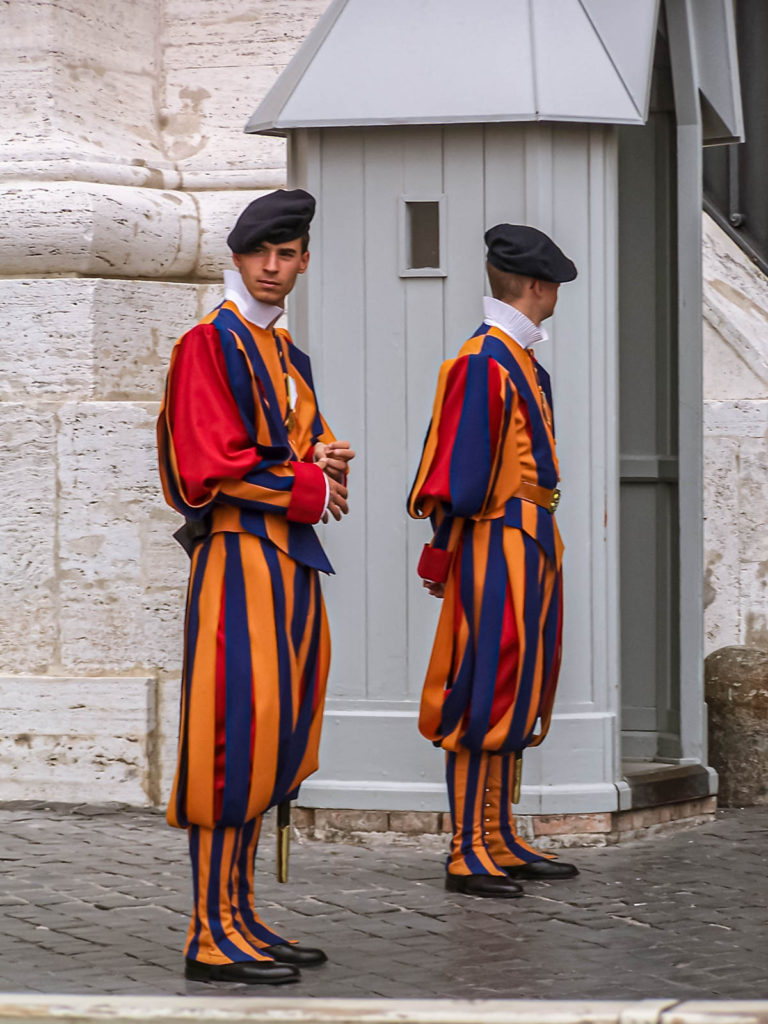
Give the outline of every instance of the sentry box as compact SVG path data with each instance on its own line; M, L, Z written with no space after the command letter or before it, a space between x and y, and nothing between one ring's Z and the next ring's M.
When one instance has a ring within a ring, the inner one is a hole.
M341 529L328 529L326 542L340 578L326 589L334 628L334 655L320 772L302 788L302 803L317 807L436 811L445 808L441 756L417 735L415 716L438 608L421 590L414 570L427 528L406 519L405 500L427 427L438 366L470 336L482 318L485 228L501 221L529 223L549 233L580 268L578 280L564 288L541 359L553 374L563 497L558 515L565 541L566 614L563 669L553 725L546 744L527 753L520 811L534 814L598 812L707 796L717 783L706 763L706 724L703 698L701 292L702 147L743 138L731 0L350 0L334 0L247 125L247 132L287 136L289 185L305 187L319 198L311 241L312 268L290 311L296 336L311 348L319 391L337 429L360 452L351 474L352 513Z

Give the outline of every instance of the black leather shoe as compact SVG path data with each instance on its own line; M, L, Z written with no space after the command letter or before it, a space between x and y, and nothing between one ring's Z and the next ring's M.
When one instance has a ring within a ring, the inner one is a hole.
M557 860L540 860L531 863L505 868L508 876L513 879L551 881L571 878L576 876L580 873L575 865Z
M203 982L226 982L250 984L267 984L276 985L300 980L300 970L291 964L266 961L249 961L212 965L200 962L187 958L185 962L185 977L189 980Z
M321 965L327 961L327 955L319 948L304 947L297 944L280 943L263 948L262 952L271 956L279 963L290 964L300 968Z
M498 898L516 898L523 895L522 887L514 883L506 876L499 876L480 874L474 874L463 876L446 873L445 882L446 890L479 897Z

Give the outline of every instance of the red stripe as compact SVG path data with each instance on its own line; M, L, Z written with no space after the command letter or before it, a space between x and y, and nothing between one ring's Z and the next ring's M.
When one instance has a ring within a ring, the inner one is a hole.
M443 500L450 500L450 465L453 443L457 433L464 401L467 370L467 357L457 359L449 372L438 428L438 436L436 450L430 471L420 492L420 497L434 496Z
M491 710L489 728L497 724L513 704L517 693L520 649L518 631L510 585L507 581L499 655L493 702Z

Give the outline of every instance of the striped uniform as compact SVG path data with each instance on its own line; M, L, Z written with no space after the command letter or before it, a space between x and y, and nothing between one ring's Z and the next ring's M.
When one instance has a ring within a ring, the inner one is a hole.
M327 492L324 474L312 461L314 444L334 440L317 407L308 358L295 347L286 331L261 328L247 321L233 301L226 301L178 341L172 353L165 398L158 422L160 472L166 501L190 520L203 520L210 530L193 551L187 603L177 770L168 809L169 824L188 829L194 881L194 907L186 949L187 957L212 964L264 958L261 947L286 941L268 929L256 915L253 893L255 854L262 814L271 806L296 793L299 783L316 769L331 642L317 571L333 572L312 526L323 515Z
M499 328L484 323L455 358L444 363L440 371L432 418L409 502L409 513L416 518L431 517L435 532L418 568L423 578L445 583L445 594L423 691L419 727L424 736L446 749L446 772L454 829L449 871L455 874L504 874L502 868L545 858L517 836L510 806L516 753L545 739L550 724L560 662L562 617L561 540L554 517L546 508L517 495L526 484L551 491L559 480L549 378L532 356Z

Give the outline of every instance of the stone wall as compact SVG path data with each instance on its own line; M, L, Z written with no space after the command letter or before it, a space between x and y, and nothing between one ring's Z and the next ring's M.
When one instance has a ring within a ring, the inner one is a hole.
M159 803L167 790L174 753L186 558L170 539L176 518L162 504L155 467L154 426L169 350L177 335L216 301L216 281L229 258L224 236L238 210L257 193L284 184L284 143L242 134L247 118L327 4L327 0L147 0L107 6L92 0L0 0L0 119L13 130L0 141L0 206L4 213L0 252L0 434L4 452L0 473L5 500L0 511L0 799L31 798Z
M704 216L704 376L705 530L705 617L707 652L732 644L768 648L768 379L768 280L714 222Z

